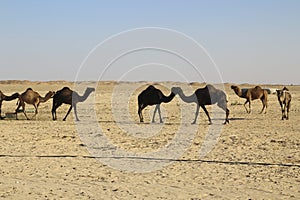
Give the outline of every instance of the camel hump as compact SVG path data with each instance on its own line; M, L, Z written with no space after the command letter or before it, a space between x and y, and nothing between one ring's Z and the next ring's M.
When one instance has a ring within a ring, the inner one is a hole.
M255 86L254 89L256 90L260 90L263 89L259 86Z
M152 90L156 89L153 85L149 85L147 88L147 89L151 89Z
M208 84L204 87L206 88L210 91L215 90L217 89L213 86L214 85Z
M27 88L26 91L30 91L29 90L33 91L33 89L31 88Z

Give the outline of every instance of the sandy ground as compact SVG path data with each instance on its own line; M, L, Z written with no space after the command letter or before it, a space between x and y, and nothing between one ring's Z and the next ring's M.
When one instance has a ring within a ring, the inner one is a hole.
M161 105L164 124L160 124L156 115L156 123L150 123L154 107L147 107L144 112L145 124L138 123L137 106L137 94L147 87L147 83L124 83L102 82L97 85L96 91L83 103L78 104L79 123L74 122L73 111L66 121L61 121L69 106L64 105L57 110L58 120L52 121L51 113L52 99L40 105L37 117L27 122L21 112L18 120L8 119L0 120L0 198L15 199L206 199L300 199L300 86L288 86L293 96L290 120L282 122L280 108L275 95L269 95L269 105L267 114L258 114L261 108L261 101L253 101L253 114L247 114L243 106L244 100L237 97L230 88L230 84L225 85L230 112L230 125L222 125L224 114L214 106L209 106L215 129L220 130L220 136L215 138L217 142L209 153L200 158L200 150L205 142L210 129L207 119L202 109L196 125L190 125L194 118L195 104L185 104L176 96L170 103ZM17 92L21 93L29 86L44 96L50 89L56 91L65 86L74 87L73 83L65 82L47 82L12 81L0 83L0 90L7 95ZM100 145L103 138L127 154L115 154ZM168 95L172 86L187 87L182 83L160 83L157 87ZM10 102L3 102L2 115L15 110L17 100ZM170 146L175 141L175 148L162 156L157 156L162 149ZM89 109L83 104L96 109L96 119L90 119ZM186 149L176 148L188 137ZM93 132L93 126L96 122L101 129L101 133ZM80 124L84 125L84 134L78 128ZM264 87L281 88L278 84ZM32 110L33 106L27 105L27 111ZM203 85L193 84L194 89ZM188 96L191 91L184 90ZM251 87L251 85L244 85L241 87ZM222 114L216 117L213 113ZM179 154L174 153L178 150Z

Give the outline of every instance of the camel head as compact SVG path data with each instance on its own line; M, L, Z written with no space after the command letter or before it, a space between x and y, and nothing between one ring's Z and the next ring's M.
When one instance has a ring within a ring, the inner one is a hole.
M277 92L277 96L280 96L281 92L282 91L277 89L276 92Z
M95 91L95 88L87 87L86 91L90 93Z
M53 97L55 93L55 91L50 91L44 96L46 97L53 98Z
M239 86L231 85L231 89L235 90L235 89L239 88L237 87Z
M85 91L84 97L86 94L87 96L91 94L91 93L95 91L95 88L87 87Z
M284 90L289 91L287 87L283 86L285 87L281 90Z
M172 87L171 90L171 92L175 94L175 95L183 92L181 88L179 87Z

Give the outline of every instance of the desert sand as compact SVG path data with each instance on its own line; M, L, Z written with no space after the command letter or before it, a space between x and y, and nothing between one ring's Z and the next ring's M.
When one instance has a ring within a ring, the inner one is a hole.
M38 116L31 120L26 120L21 112L18 120L6 118L0 122L0 199L195 199L300 199L300 86L287 86L292 94L292 103L289 120L281 120L281 111L276 95L269 95L267 114L259 114L262 105L259 100L253 101L251 114L247 114L242 104L246 101L237 97L230 88L230 84L225 84L225 90L228 97L229 118L230 124L222 125L225 115L215 105L207 106L212 118L214 127L220 131L215 144L208 153L200 157L200 152L210 128L207 118L201 109L196 125L192 125L196 108L196 104L185 104L177 95L170 103L161 105L164 124L160 124L156 115L156 123L151 123L154 106L148 107L143 111L145 123L140 124L137 112L137 95L151 83L141 82L130 83L98 82L95 91L87 100L87 105L95 110L97 118L88 120L90 116L84 103L78 103L78 115L86 131L82 133L74 119L72 111L66 121L62 120L68 109L69 105L62 105L57 111L58 120L53 122L51 114L52 99L45 103L40 104ZM30 87L44 96L49 90L57 91L66 85L74 89L74 83L62 81L42 82L18 81L1 81L0 90L7 95L17 92L21 93ZM128 152L128 155L143 155L136 158L103 153L109 151L103 147L90 149L88 145L96 145L98 135L102 140L103 136L118 149ZM174 153L170 152L160 159L154 156L178 137L191 137L190 131L194 133L185 149L181 150L175 146ZM185 83L166 82L155 85L169 96L171 86L190 87ZM15 111L17 100L2 103L2 114ZM98 124L101 129L101 134L89 131L90 123ZM283 85L262 85L264 87L281 89ZM204 85L195 83L191 86L195 89ZM33 109L33 105L25 105L28 111ZM244 84L240 87L252 87L253 85ZM184 90L188 96L193 93ZM174 157L176 150L181 151ZM180 128L184 128L185 132L180 132ZM87 143L87 138L93 140Z

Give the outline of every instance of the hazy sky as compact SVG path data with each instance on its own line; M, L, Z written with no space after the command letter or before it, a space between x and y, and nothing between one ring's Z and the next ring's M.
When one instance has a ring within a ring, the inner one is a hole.
M133 0L128 1L72 0L50 0L46 1L34 0L0 0L0 63L1 71L0 80L16 79L23 80L75 80L79 67L92 49L111 36L130 29L145 27L158 27L170 29L180 32L194 39L205 48L219 69L221 78L224 82L239 83L261 83L300 84L300 0L253 0L199 1L153 0L149 1ZM127 76L122 73L126 73L127 68L122 69L122 62L111 69L112 73L106 75L104 79L117 79L139 81L145 79L156 81L171 80L176 81L181 79L161 63L157 62L155 53L147 51L143 55L137 54L128 55L133 57L146 58L145 63L139 62L131 64L142 66ZM94 74L87 73L81 78L87 80L94 79L96 73L100 73L106 67L99 63L92 63L95 70ZM204 71L204 80L219 81L205 74L206 61L196 66L199 71ZM195 74L187 67L182 64L182 68L176 68L178 72ZM201 78L191 76L190 81L197 81L202 82ZM171 58L175 64L182 61ZM120 45L114 48L123 49L121 42ZM123 72L115 77L114 72ZM151 67L150 63L157 63L157 65ZM102 56L106 56L105 50Z

